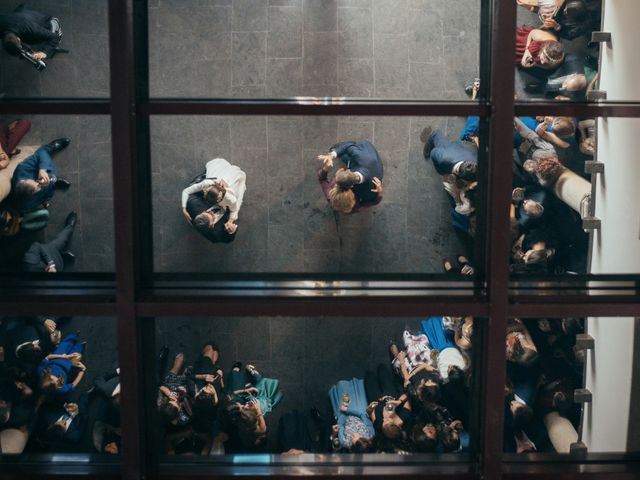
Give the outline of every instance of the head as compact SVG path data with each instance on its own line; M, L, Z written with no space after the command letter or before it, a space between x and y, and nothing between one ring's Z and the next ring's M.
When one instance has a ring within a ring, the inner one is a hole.
M41 186L36 180L30 179L26 179L17 183L14 190L17 195L24 196L32 195L40 190Z
M212 229L214 225L215 217L212 211L204 211L199 214L194 218L192 223L194 227L197 230L201 232L205 232Z
M343 190L336 184L329 192L329 202L333 210L337 211L344 214L349 214L354 208L356 203L355 194L351 189Z
M107 453L113 455L118 455L119 451L119 448L117 442L113 441L115 442L110 442L104 445L103 450L104 453Z
M252 408L250 404L242 405L235 409L233 416L236 425L240 431L245 432L251 432L255 431L259 418L257 413L254 408Z
M450 365L448 368L448 379L449 383L465 383L465 374L463 370L459 366L455 365Z
M373 444L371 440L361 436L358 436L353 442L350 449L351 453L366 453L372 450Z
M11 411L11 403L5 400L1 399L0 400L0 424L6 423L9 420Z
M201 389L196 391L195 399L196 407L200 409L209 409L214 407L217 405L218 401L213 385L207 384Z
M175 422L178 418L180 411L180 406L177 401L173 400L169 400L168 398L164 397L158 408L158 410L165 424L170 424Z
M359 176L354 172L350 170L345 168L341 168L336 172L335 177L336 185L342 190L346 190L352 188L359 180Z
M428 423L424 424L415 424L411 433L411 439L418 451L424 453L433 452L437 446L438 436L437 428L432 423Z
M540 54L540 61L542 65L551 66L551 67L559 65L564 61L564 51L561 43L557 41L550 41L545 44Z
M574 0L566 3L564 10L565 17L569 20L573 22L577 22L584 21L587 16L587 10L584 4L581 0Z
M398 425L394 423L391 419L388 418L383 420L382 429L382 434L389 439L393 440L398 439L402 437L402 428Z
M535 248L539 245L534 245L533 248L524 253L523 258L525 265L537 265L546 263L555 253L555 249L542 246L542 248Z
M559 391L554 393L552 400L552 407L560 412L566 412L571 407L572 403L570 398L562 391Z
M510 410L512 415L513 425L514 429L520 429L524 427L531 421L533 414L532 408L516 400L511 400L510 405Z
M20 360L26 363L31 365L39 363L43 359L43 354L42 349L39 344L28 343L22 347L19 351L20 355L19 356Z
M456 176L461 179L467 181L475 181L477 177L477 163L473 162L466 161L462 162L455 173Z
M532 363L537 357L537 349L535 345L528 341L524 335L520 332L514 332L506 336L506 352L507 360L527 365Z
M522 204L524 213L526 213L529 217L534 218L538 218L542 216L544 212L544 208L541 203L530 199L525 199Z
M43 371L39 381L39 388L45 393L49 394L54 392L58 389L62 387L63 379L52 374L50 369L46 368Z
M575 134L576 127L573 121L570 117L554 117L552 124L552 130L559 138L566 139L574 136Z
M417 398L423 402L436 402L439 400L440 392L440 382L430 379L426 380L422 379L416 390Z
M535 170L535 172L540 181L548 185L555 183L561 174L563 169L562 165L557 157L549 157L538 160Z
M538 162L537 161L532 159L525 160L522 166L524 171L529 174L531 175L535 174Z
M15 34L10 32L4 34L2 40L2 44L5 50L10 54L14 56L19 56L21 51L22 47L21 39Z
M215 204L221 202L224 198L226 194L226 189L220 182L215 182L210 186L204 189L203 192L204 199L208 202Z
M460 446L459 432L449 424L441 429L439 436L441 442L444 448L445 452L453 452L459 450Z

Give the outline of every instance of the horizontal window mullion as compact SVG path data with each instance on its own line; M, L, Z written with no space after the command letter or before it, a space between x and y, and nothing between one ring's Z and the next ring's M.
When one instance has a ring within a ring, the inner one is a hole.
M105 115L111 113L111 101L108 99L18 99L14 100L8 99L0 101L0 115L11 114L18 114L23 115L27 114L38 115L44 114L67 115L83 114L84 115Z
M528 317L532 318L549 317L566 317L605 316L636 317L640 316L640 301L638 297L602 296L597 297L589 296L574 296L570 298L563 296L549 296L539 297L514 296L510 297L511 303L508 307L508 316L513 317Z
M95 296L90 297L79 295L67 297L58 294L51 296L40 296L26 295L14 296L11 301L0 301L0 311L2 315L16 315L37 316L42 314L60 316L114 316L116 311L116 307L112 297L104 296L105 297Z
M311 115L398 116L468 116L472 115L486 117L490 115L490 106L485 104L466 102L385 102L345 100L336 98L319 98L315 100L252 100L248 101L228 99L222 100L184 100L162 99L143 102L138 106L141 112L152 115Z

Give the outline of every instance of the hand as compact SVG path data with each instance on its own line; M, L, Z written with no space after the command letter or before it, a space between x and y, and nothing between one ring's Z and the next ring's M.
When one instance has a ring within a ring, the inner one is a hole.
M237 229L237 225L233 223L234 222L230 220L225 223L225 229L229 234L233 234L235 233Z
M49 183L49 176L45 169L40 169L38 173L38 182L39 182L41 186L47 186Z
M346 412L348 408L347 405L343 404L342 404L339 409L341 413L342 412Z
M205 379L204 377L205 382L209 383L213 383L214 382L216 377L213 375L205 375Z
M46 319L44 322L44 326L46 330L50 333L53 333L55 330L57 325L56 324L52 319Z
M382 185L380 180L378 177L374 177L372 181L374 188L370 190L379 194L383 193L382 192Z
M169 393L169 397L172 401L173 400L177 401L179 397L177 393L177 392L172 391Z
M33 56L33 59L37 61L39 60L43 60L47 58L47 55L43 52L34 52L32 56Z
M182 212L185 219L190 223L192 222L192 220L186 208L182 208Z
M398 360L402 363L406 358L406 353L404 351L400 351L397 356Z
M561 26L559 23L552 18L546 18L543 24L543 28L548 29L560 30Z
M323 169L328 172L334 165L333 160L333 156L329 154L325 154L327 155L319 155L317 158L323 162Z
M376 401L374 401L369 403L368 408L373 409L378 405L378 402Z
M245 392L250 395L254 395L254 396L258 394L258 389L254 387L251 387L247 389L246 388Z
M57 270L55 264L50 264L52 265L47 265L45 268L45 272L48 273L57 273Z
M85 372L86 370L86 366L81 362L77 362L76 365L82 372Z
M523 55L521 62L521 65L526 68L532 67L535 62L533 57L529 50L526 50Z
M78 358L82 355L80 353L76 352L77 353L67 354L66 353L65 358L69 359Z
M543 123L547 125L553 123L554 117L552 116L545 116L543 120Z
M10 159L9 160L9 156L4 152L0 152L0 169L6 167L6 164L8 164Z

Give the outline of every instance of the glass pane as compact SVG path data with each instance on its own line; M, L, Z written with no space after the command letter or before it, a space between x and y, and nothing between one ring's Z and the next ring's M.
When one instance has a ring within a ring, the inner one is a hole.
M296 0L284 2L268 2L264 0L239 0L220 2L203 2L196 0L161 0L149 8L150 64L151 95L159 97L231 97L238 98L312 96L337 96L406 99L468 99L463 89L478 76L479 60L480 0L430 1L385 0L349 2L338 0Z
M156 341L161 353L158 374L160 388L148 398L149 404L157 402L158 418L154 438L165 438L157 447L166 455L218 455L256 452L269 453L426 453L469 452L475 428L475 411L471 404L476 386L471 372L477 368L471 348L474 318L431 317L424 320L414 318L379 318L369 319L312 317L306 318L262 317L223 319L167 318L156 319ZM207 456L208 461L229 461L224 458ZM326 458L310 457L311 462L331 461ZM247 457L242 463L253 463L255 457Z
M119 455L120 441L120 391L118 354L115 322L110 318L62 317L43 316L39 317L2 317L0 328L4 356L0 364L0 414L0 439L3 455L26 454L20 460L25 462L38 458L47 461L78 461L79 456L65 457L64 453L104 453L106 457ZM57 453L56 460L39 454ZM4 461L15 461L6 457Z
M579 452L602 453L638 452L639 447L637 429L638 417L633 406L638 400L638 375L637 348L640 331L638 320L633 318L612 318L590 317L586 319L580 318L510 320L506 336L507 368L507 381L505 403L505 451L513 453L542 452L566 454Z
M1 8L2 22L18 34L19 42L12 37L8 43L22 46L0 49L0 62L3 66L0 72L0 91L7 97L109 97L109 52L107 10L108 0L49 1L28 2L26 7L21 7L25 2L18 0L4 0ZM41 52L47 57L39 61ZM60 40L57 32L62 32ZM9 48L14 54L9 53Z
M154 220L154 258L156 272L253 272L442 273L444 257L452 262L453 271L459 273L473 254L472 244L476 229L476 192L477 149L472 141L459 142L466 124L464 118L270 117L199 117L153 117L151 122ZM335 172L348 164L351 169L349 178L366 182L351 189L330 186ZM204 198L203 189L215 183L214 177L224 179L232 196L219 202L212 196ZM466 178L447 176L451 196L443 188L443 176L434 168L432 158L437 158L439 171L443 174L452 171L454 165L465 163L470 169ZM331 148L340 152L325 181L319 183L320 155L329 154ZM431 159L425 160L421 134L426 127L433 132ZM225 226L232 214L237 209L237 232L229 235ZM180 211L181 193L191 210L189 222ZM381 177L382 194L373 193L375 176ZM338 213L335 209L352 209L352 214ZM206 210L203 224L195 217ZM324 195L335 195L334 203L328 202ZM455 258L462 254L466 256L461 265ZM468 266L463 272L470 275L474 270ZM336 144L350 139L359 143ZM475 132L478 121L469 122ZM241 202L233 198L240 191Z
M637 119L618 118L604 119L557 117L522 117L515 120L514 152L511 217L513 240L511 255L512 271L517 274L632 274L640 272L640 262L637 255L629 254L638 248L639 221L634 209L628 207L638 203L637 186L640 170L634 160L635 136L640 124Z
M19 119L6 117L0 125L3 133L0 142L4 150L13 154L6 169L0 171L0 210L2 214L2 235L0 239L0 269L5 272L43 272L53 264L57 272L65 271L88 272L114 271L111 152L110 119L105 116L26 116Z

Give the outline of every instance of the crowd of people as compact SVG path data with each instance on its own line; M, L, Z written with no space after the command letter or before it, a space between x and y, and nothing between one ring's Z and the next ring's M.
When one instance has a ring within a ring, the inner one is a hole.
M120 450L120 393L119 370L116 359L111 370L102 375L94 377L93 385L86 387L86 342L82 341L79 332L68 331L70 318L24 317L6 317L1 320L2 356L0 363L0 451L4 454L19 454L24 451L39 452L74 452L83 451L97 453L118 454Z

